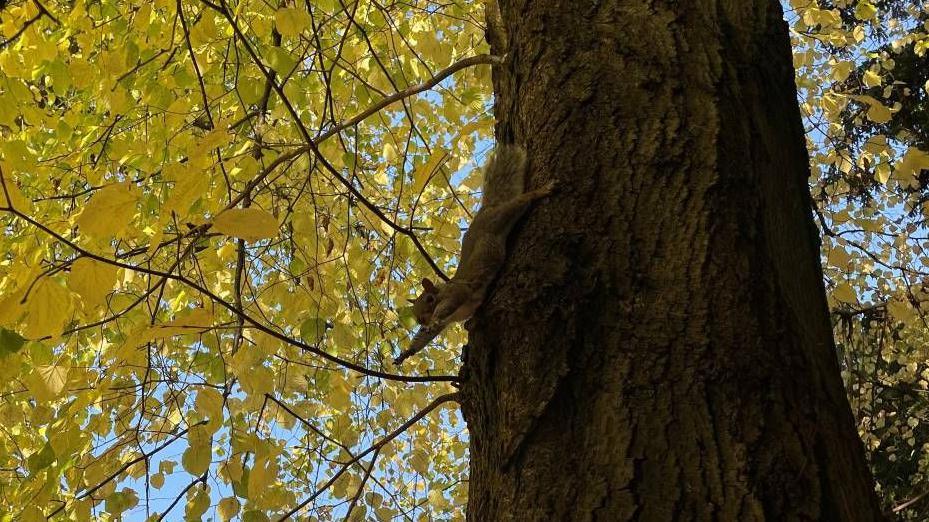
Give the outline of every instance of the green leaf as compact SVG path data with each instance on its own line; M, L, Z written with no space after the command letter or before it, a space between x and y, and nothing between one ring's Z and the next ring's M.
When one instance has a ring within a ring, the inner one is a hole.
M0 327L0 357L2 357L19 351L24 344L26 340L16 332Z
M313 317L303 321L300 326L300 335L303 341L309 344L317 344L321 342L326 330L326 320L317 317Z
M272 47L266 50L266 54L269 66L279 74L283 76L290 75L297 63L297 59L285 50L278 47Z
M45 445L40 452L38 452L31 455L27 458L27 467L32 474L48 467L55 461L56 457L54 450L47 441Z
M128 488L124 488L123 490L114 493L107 497L105 506L107 512L113 515L118 515L125 511L134 507L138 504L138 496L136 492Z

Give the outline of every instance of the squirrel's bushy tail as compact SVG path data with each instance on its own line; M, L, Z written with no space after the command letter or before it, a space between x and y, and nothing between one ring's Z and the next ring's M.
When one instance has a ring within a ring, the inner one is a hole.
M512 144L498 144L491 158L486 165L484 171L482 202L482 207L495 205L499 203L511 200L525 191L526 150L521 146Z

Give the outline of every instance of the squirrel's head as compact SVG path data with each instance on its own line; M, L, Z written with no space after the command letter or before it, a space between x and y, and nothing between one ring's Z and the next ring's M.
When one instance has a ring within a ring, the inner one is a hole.
M414 299L408 299L412 303L413 313L416 320L420 325L428 324L431 320L436 306L438 295L438 289L434 283L429 279L425 277L422 281L423 290L421 294Z

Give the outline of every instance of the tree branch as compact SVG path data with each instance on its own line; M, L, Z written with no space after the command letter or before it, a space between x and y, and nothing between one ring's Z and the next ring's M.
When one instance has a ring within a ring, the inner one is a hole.
M458 401L460 397L460 392L455 392L440 396L396 429L348 461L324 484L311 496L283 515L277 522L281 522L288 519L314 500L333 484L349 467L367 455L380 450L383 446L403 433L413 425L441 405L447 402Z
M449 279L427 252L417 236L412 230L401 226L388 217L382 210L370 201L326 159L319 149L316 142L310 135L294 107L280 85L275 81L273 73L263 63L229 12L224 0L220 0L220 6L205 0L200 0L205 4L220 13L227 21L251 58L281 100L301 134L308 148L327 172L335 178L341 184L369 210L397 233L409 237L437 275L445 281ZM479 63L491 63L500 59L481 54L483 58L473 57ZM341 128L337 127L330 133L335 134ZM394 102L388 96L388 101L384 106ZM327 137L332 134L321 135Z
M305 351L316 355L328 361L368 376L403 382L449 382L459 380L456 376L446 375L430 377L418 376L405 376L373 370L331 354L319 348L294 339L267 326L218 296L205 287L183 276L113 260L91 252L76 244L11 206L4 177L0 171L0 182L9 206L0 210L12 213L82 255L94 260L124 269L177 281L199 292L221 307L252 325L252 327L288 344L298 347Z
M150 451L142 454L140 456L125 463L115 472L93 487L74 497L74 499L79 500L88 497L108 483L116 478L132 466L137 463L147 459L159 452L185 435L195 427L206 424L209 420L203 420L180 431L173 438ZM68 503L66 502L45 517L49 520L67 507Z

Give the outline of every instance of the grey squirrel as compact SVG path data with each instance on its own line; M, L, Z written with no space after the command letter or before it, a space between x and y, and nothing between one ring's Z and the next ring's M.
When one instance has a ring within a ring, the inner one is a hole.
M518 220L524 215L531 203L552 193L555 185L551 181L543 187L526 192L525 187L526 151L519 145L499 145L485 168L482 203L463 239L458 269L449 281L437 284L427 278L422 280L423 292L415 299L411 300L415 318L421 326L411 341L410 347L394 359L394 364L398 365L421 350L450 324L470 318L485 298L489 287L506 259L507 238Z

